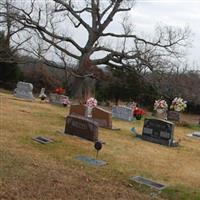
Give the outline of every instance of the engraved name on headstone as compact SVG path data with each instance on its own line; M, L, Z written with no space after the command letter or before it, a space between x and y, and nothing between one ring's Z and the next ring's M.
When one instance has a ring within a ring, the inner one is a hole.
M169 146L171 146L175 145L174 138L173 140L174 132L174 123L165 120L155 119L145 119L142 133L142 139L152 142Z
M75 115L70 115L66 117L65 133L68 134L75 135L82 138L92 141L97 141L98 139L98 128L97 123L92 120L89 119L81 116Z
M104 109L98 107L94 107L96 108L93 108L92 113L92 119L97 122L100 127L109 128L111 129L112 127L112 116L111 112L108 111Z
M123 119L121 120L132 121L133 119L133 110L131 108L124 106L114 106L112 109L112 117L114 118Z
M26 99L31 100L35 99L32 93L33 87L34 86L30 83L22 82L21 81L17 83L17 87L14 91L14 96L17 96L15 97Z

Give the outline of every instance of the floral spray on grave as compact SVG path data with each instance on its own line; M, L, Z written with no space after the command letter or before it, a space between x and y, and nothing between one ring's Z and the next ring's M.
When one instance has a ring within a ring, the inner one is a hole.
M87 110L87 117L92 117L92 109L96 107L97 105L97 100L94 98L93 97L89 98L86 102Z

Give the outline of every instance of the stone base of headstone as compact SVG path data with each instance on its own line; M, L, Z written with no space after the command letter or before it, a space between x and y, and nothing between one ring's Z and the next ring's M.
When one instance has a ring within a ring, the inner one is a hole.
M90 157L88 156L76 156L75 159L81 161L90 165L97 166L102 166L107 164L107 162L102 160L98 160Z

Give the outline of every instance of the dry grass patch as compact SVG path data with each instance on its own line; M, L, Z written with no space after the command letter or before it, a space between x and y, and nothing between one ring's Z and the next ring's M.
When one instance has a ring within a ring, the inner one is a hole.
M151 192L145 188L129 182L128 178L135 175L142 175L170 185L169 189L157 198L163 197L169 199L198 198L198 194L200 186L200 145L199 141L186 137L186 134L191 132L191 129L182 127L176 127L175 132L175 138L181 140L181 145L176 148L171 148L139 140L129 131L133 125L139 133L142 130L143 122L141 121L131 123L118 120L113 120L114 126L121 128L121 131L113 131L104 129L100 129L99 134L99 138L107 142L100 153L99 158L107 161L108 165L99 168L86 165L74 159L75 156L82 155L95 156L95 152L92 143L72 136L59 134L58 131L64 130L65 122L64 118L68 113L68 109L63 107L42 103L38 100L34 102L30 102L19 100L8 94L0 93L0 139L1 167L0 172L1 184L0 188L1 192L1 199L90 199L151 199L150 195L147 195ZM42 135L50 137L54 139L56 143L42 145L35 142L30 138L37 135ZM191 190L188 194L184 193L185 189Z

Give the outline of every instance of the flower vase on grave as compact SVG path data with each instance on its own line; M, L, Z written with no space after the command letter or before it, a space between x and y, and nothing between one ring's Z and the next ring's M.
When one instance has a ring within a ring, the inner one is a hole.
M92 109L94 108L87 106L87 117L90 117L91 119L92 115Z
M159 114L163 114L165 110L163 109L157 109L157 113Z

